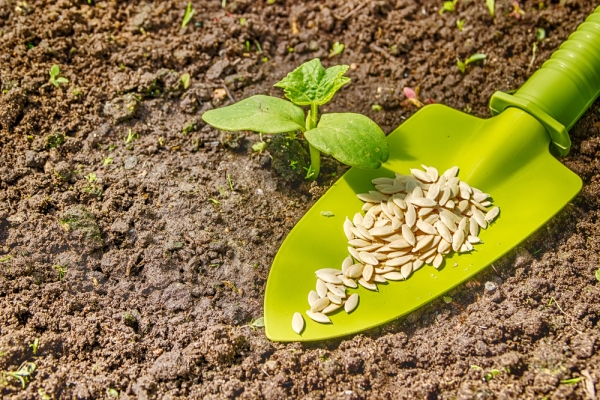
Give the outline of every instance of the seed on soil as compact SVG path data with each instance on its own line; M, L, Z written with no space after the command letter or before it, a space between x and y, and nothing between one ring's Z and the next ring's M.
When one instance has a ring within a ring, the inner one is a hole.
M356 292L349 297L344 306L346 313L351 313L357 307L359 299L359 296Z
M293 329L295 333L299 334L304 330L305 324L304 320L301 314L297 312L295 312L292 319L292 329Z
M320 312L314 312L310 310L306 310L306 314L308 317L316 322L323 323L331 323L331 322L330 318L326 315Z
M426 264L438 269L443 265L445 256L455 252L460 254L472 251L475 245L482 243L479 234L480 228L485 229L499 214L499 207L493 207L489 195L458 179L458 167L452 167L440 175L435 167L423 166L424 170L412 169L409 176L396 173L394 178L383 177L372 180L376 190L358 194L358 198L365 202L361 213L356 213L351 220L347 217L342 225L348 241L349 256L345 258L340 269L324 268L315 272L317 279L316 291L310 291L308 298L310 309L306 314L313 320L323 323L331 323L327 315L343 307L349 314L358 306L358 294L346 294L346 288L357 289L361 286L372 291L378 291L378 284L406 280Z

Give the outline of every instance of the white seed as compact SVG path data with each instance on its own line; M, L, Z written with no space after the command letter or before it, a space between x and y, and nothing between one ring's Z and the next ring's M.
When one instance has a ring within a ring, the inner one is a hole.
M440 236L446 241L451 243L452 241L452 233L451 235L449 228L441 221L437 221L435 227Z
M434 259L433 262L433 267L437 269L439 269L443 262L443 258L442 254L437 254Z
M409 263L402 266L400 272L402 276L406 279L409 277L413 270L413 264L411 263Z
M416 240L414 235L410 228L405 224L403 225L402 226L402 235L405 241L407 242L413 246L416 244Z
M426 260L430 258L431 256L435 256L437 249L436 248L432 248L419 256L419 258Z
M345 277L342 277L343 284L347 287L352 288L357 288L357 286L356 282L352 279L348 278L344 276Z
M473 195L473 199L478 202L482 202L488 199L489 198L489 194L484 193L480 192L474 192Z
M403 280L404 278L401 273L395 271L391 271L393 272L390 272L383 274L383 276L386 280L397 281Z
M325 284L322 280L318 279L317 280L316 287L316 291L319 297L322 298L326 297L327 292L328 290Z
M396 268L387 266L386 266L379 268L375 268L375 273L381 275L385 274L386 273L391 272L396 270Z
M443 176L447 179L449 179L457 176L459 170L457 166L454 166L444 172Z
M371 229L373 226L375 222L375 219L373 215L371 214L367 214L363 219L363 220L362 224L365 229Z
M309 293L308 298L308 302L311 307L312 307L314 302L320 298L320 296L313 290L312 289Z
M393 249L402 249L406 248L411 247L411 243L410 245L404 238L397 240L388 244L388 248L389 247Z
M347 278L351 278L356 279L362 276L363 268L364 270L364 265L362 264L355 264L350 267L345 275Z
M381 177L380 178L376 178L371 181L374 185L384 184L387 185L393 185L395 182L395 180L391 178Z
M311 311L316 312L322 311L323 309L329 305L330 301L328 297L322 297L318 299L311 305Z
M372 196L377 198L381 201L387 201L389 198L389 196L384 194L377 191L369 191L369 194Z
M451 196L451 190L447 187L445 187L441 189L441 195L438 203L439 203L440 206L445 206L446 202L447 203Z
M447 179L447 186L449 187L454 185L458 185L460 181L460 180L456 175L455 177L451 177Z
M459 192L458 194L460 198L467 200L469 200L471 196L471 192L469 190L468 185L465 184L467 183L461 182L460 181L459 188Z
M322 311L323 314L330 314L336 311L342 307L343 303L337 304L332 302L324 309Z
M371 236L375 237L386 236L392 234L395 230L390 226L384 226L380 227L377 227L373 228L368 231Z
M424 265L424 261L420 259L418 259L413 262L413 272L418 270L419 269Z
M404 190L406 188L403 186L398 184L394 184L396 185L385 187L387 188L380 189L381 192L385 194L393 194L398 193Z
M349 297L344 306L344 308L347 313L351 313L354 309L355 310L358 304L359 298L359 296L356 292Z
M460 230L465 231L466 233L467 224L469 220L467 217L463 217L459 223L457 229Z
M440 186L437 184L432 184L426 196L426 197L435 201L440 193Z
M463 244L463 245L467 250L468 251L472 251L474 248L472 244L468 241L465 241Z
M328 273L321 273L317 272L316 274L318 278L327 283L338 284L342 284L342 282L339 276Z
M471 211L473 212L473 217L477 223L481 228L486 229L487 227L487 222L485 218L485 217L481 211L474 207L471 207Z
M369 252L380 249L383 245L380 243L375 243L371 245L362 248L359 250Z
M402 225L402 224L401 220L395 217L392 220L392 227L395 231L399 229Z
M411 192L418 186L417 182L414 180L407 180L405 185L406 191L410 193Z
M440 219L443 224L448 228L450 232L454 232L457 230L457 226L453 219L447 215L443 213L440 213Z
M470 218L469 223L469 231L471 236L475 236L475 237L479 235L479 226L477 222L474 218Z
M484 206L480 203L472 199L471 198L470 203L478 209L483 212L487 212L487 210L485 206Z
M373 278L374 269L373 265L367 264L363 270L362 277L367 281L371 281L372 276Z
M381 212L381 208L380 204L376 204L367 211L367 214L370 215L376 216L380 214Z
M437 232L435 228L430 224L424 221L419 219L416 223L417 228L423 232L427 234L437 234Z
M323 323L331 323L331 321L328 316L322 313L318 312L314 312L310 310L306 310L306 315L311 319L316 322Z
M465 236L463 230L457 230L454 234L453 236L452 245L453 250L456 252L459 250L464 241Z
M352 221L355 226L358 225L362 225L363 221L363 217L361 213L356 213L354 216Z
M360 225L359 225L355 227L357 228L363 238L367 240L374 240L374 237L372 236L371 235L367 229Z
M385 266L392 267L397 267L405 264L409 262L413 259L413 255L407 255L403 256L386 261Z
M424 198L424 193L421 187L420 186L416 186L413 190L410 197L411 201L416 198ZM407 201L409 200L404 200Z
M377 220L374 225L374 228L377 228L385 226L390 224L390 222L385 216L383 217L379 217L381 218Z
M449 208L447 209L452 209L454 208L456 204L455 204L454 200L451 200L447 201L444 207Z
M345 258L342 264L342 273L345 274L349 267L353 265L354 264L353 260L351 256L349 256Z
M499 210L500 211L498 207L494 207L488 211L485 216L485 220L488 222L492 222L499 214Z
M348 251L352 257L356 260L360 260L358 251L353 247L349 246L348 249Z
M429 235L422 237L416 244L413 250L411 251L416 252L426 248L428 246L432 243L434 239L434 235Z
M369 253L360 251L358 254L359 256L359 260L364 262L364 263L373 265L377 265L379 264L379 260Z
M448 185L449 188L451 192L451 198L455 198L457 196L459 192L459 188L458 184L454 184L452 185Z
M431 225L434 225L439 219L439 215L437 214L432 214L423 219L423 221L424 221Z
M371 254L379 261L384 261L388 258L387 254L376 252L372 253L369 254Z
M444 239L442 239L439 244L437 250L438 252L442 254L446 254L451 250L452 246L452 244Z
M388 259L391 259L400 257L405 255L409 253L411 251L408 249L404 249L406 250L391 252L393 253L388 253Z
M352 231L352 223L347 217L346 219L343 226L344 232L349 241L350 240L354 238L354 235Z
M458 203L457 207L460 212L463 213L468 209L469 205L469 201L467 200L462 200Z
M416 211L414 207L411 203L407 203L407 209L405 213L405 221L407 226L412 227L416 223L417 217Z
M371 208L375 206L375 203L366 203L361 207L362 211L367 211L371 209Z
M315 274L317 274L317 276L322 273L325 273L335 275L341 275L342 273L342 271L338 269L330 268L324 268L316 271L315 270Z
M357 248L361 248L363 247L370 246L371 244L371 242L361 239L353 239L348 242L349 246L350 245Z
M373 283L386 283L387 281L382 275L374 274L372 280Z
M368 193L360 193L362 194L357 194L357 197L362 201L370 203L378 203L382 200Z
M429 208L437 206L437 202L434 200L430 198L417 198L411 197L410 202L414 205L418 206L419 207L429 207Z
M292 322L292 328L295 333L299 334L303 331L305 326L305 322L301 314L297 312L296 311L293 315Z
M381 205L382 211L385 216L390 220L393 218L393 211L391 211L387 204L387 203L382 202Z
M405 200L398 197L394 197L392 200L394 204L398 206L400 209L405 210L407 207Z
M434 255L432 255L430 256L424 260L426 264L433 264L433 260L434 261L436 256Z
M329 291L330 292L339 297L343 299L344 298L346 297L345 288L343 285L337 285L331 284L326 282L325 284Z
M475 244L481 243L481 239L479 237L473 236L472 237L471 235L467 237L467 241L470 243Z
M426 168L427 174L431 179L431 182L435 182L438 180L439 174L438 170L436 168L432 167L428 167Z
M342 298L330 292L328 292L327 295L327 297L331 303L342 305Z
M421 170L417 169L411 169L410 171L414 177L422 181L423 182L432 182L432 180L430 176L425 172Z
M376 291L378 291L377 286L377 285L364 280L364 278L360 278L358 281L359 284L365 288L369 290Z

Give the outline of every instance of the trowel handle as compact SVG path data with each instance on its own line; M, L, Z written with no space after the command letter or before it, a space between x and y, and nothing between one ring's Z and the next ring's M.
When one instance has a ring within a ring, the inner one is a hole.
M535 117L546 127L559 154L564 156L568 153L570 146L570 140L567 132L595 100L600 93L600 7L598 7L541 67L525 83L513 96L498 91L493 95L489 105L493 115L498 114L508 107L517 107L529 113Z

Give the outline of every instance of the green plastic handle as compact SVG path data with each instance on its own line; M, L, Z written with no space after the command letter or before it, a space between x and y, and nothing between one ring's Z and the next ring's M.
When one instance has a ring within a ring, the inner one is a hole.
M490 108L493 115L497 115L509 107L515 107L527 112L540 121L549 133L559 155L564 156L568 154L571 143L567 130L569 130L600 94L600 7L598 7L541 67L525 83L513 96L502 92L495 92L490 101Z

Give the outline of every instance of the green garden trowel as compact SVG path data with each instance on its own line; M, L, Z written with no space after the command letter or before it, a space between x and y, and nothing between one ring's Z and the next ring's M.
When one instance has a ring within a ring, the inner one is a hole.
M330 188L299 222L286 238L274 260L267 283L265 298L265 325L267 338L276 341L314 341L349 335L389 322L415 310L472 277L516 246L542 226L566 205L582 188L582 180L552 156L550 150L561 156L568 154L570 146L568 131L598 96L600 89L600 6L514 95L496 92L489 103L493 118L483 120L441 105L427 105L388 136L390 153L389 159L379 170L363 170L352 168ZM395 172L409 174L410 168L420 168L421 164L433 166L442 171L454 166L460 167L459 179L492 195L494 203L501 209L500 217L480 235L483 242L472 253L449 256L440 271L426 265L405 281L379 284L377 293L361 288L347 290L360 296L359 306L349 314L342 309L330 315L332 324L320 324L306 317L308 292L316 287L315 271L322 268L340 268L347 253L347 241L343 229L344 220L361 210L362 203L355 195L373 190L372 179L378 177L393 177ZM302 313L306 326L300 335L292 330L292 317L295 312Z

